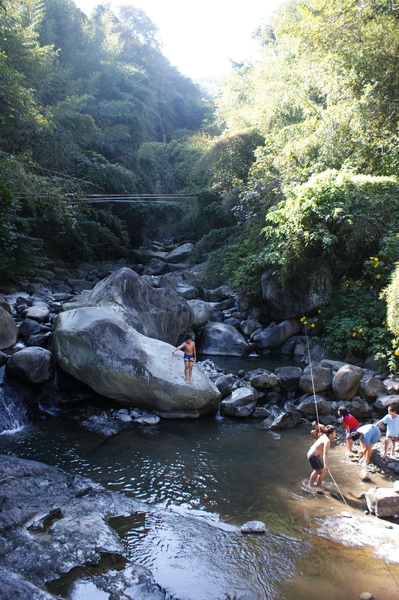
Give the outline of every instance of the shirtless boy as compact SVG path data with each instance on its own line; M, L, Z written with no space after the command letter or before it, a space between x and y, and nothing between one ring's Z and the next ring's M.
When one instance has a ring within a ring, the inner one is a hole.
M317 439L323 435L326 431L326 426L322 424L317 423L317 421L313 421L312 426L311 435L316 439Z
M334 426L328 425L324 434L316 440L309 450L307 456L312 467L314 469L310 477L309 485L312 486L316 483L317 487L321 486L328 467L328 455L332 439L336 438L336 429Z
M187 334L185 337L185 342L176 348L170 353L174 354L178 350L184 350L184 371L186 383L192 384L192 368L195 361L196 363L196 348L195 344L192 340L191 336Z

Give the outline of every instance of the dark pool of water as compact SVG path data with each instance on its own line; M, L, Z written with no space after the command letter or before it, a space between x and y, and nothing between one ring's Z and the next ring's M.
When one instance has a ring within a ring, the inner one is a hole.
M206 417L195 421L161 421L160 425L152 428L134 427L106 440L81 429L75 422L56 419L44 420L16 434L0 436L0 453L9 453L59 466L70 472L88 476L111 489L120 491L146 502L157 505L159 511L113 521L113 525L125 539L131 559L149 568L161 586L182 600L354 600L364 591L372 592L377 600L392 600L397 597L397 591L383 563L373 558L367 549L350 549L315 536L315 518L346 509L339 501L329 496L310 495L303 484L311 472L305 453L311 442L309 431L303 428L284 431L277 435L263 429L253 420L244 421ZM342 468L342 447L332 449L331 471L335 472L342 488L354 491L353 465ZM266 535L242 535L239 527L248 520L262 520L268 528ZM102 600L94 594L84 600Z
M240 370L249 371L253 369L263 368L272 371L277 367L286 366L299 366L303 369L306 365L297 358L291 355L271 354L259 355L252 355L241 357L198 354L198 361L202 361L207 359L211 360L214 364L222 369L227 373L237 374Z

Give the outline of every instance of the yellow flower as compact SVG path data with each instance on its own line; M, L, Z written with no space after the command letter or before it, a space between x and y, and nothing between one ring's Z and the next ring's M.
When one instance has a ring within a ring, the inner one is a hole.
M398 348L395 352L395 355L399 355L399 350Z
M356 337L357 333L356 335L356 332L353 332L352 335L354 337Z
M374 265L374 268L376 268L380 265L379 264L377 261Z
M311 327L315 327L315 324L313 323L312 322Z
M358 331L360 332L358 333L362 333L363 331L363 330L361 327Z
M370 260L375 260L375 258L374 257L370 257Z
M318 313L319 315L322 311L320 308L318 311Z
M306 318L307 317L302 317L300 320L300 322L304 322Z
M379 275L378 273L376 276L377 279L380 279L381 277L380 273Z

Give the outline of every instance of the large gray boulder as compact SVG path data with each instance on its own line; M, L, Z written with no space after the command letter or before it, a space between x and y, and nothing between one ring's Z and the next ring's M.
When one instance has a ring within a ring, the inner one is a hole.
M359 384L363 374L363 369L354 365L347 364L342 366L333 377L332 386L333 391L338 400L342 401L352 399L356 394L359 388Z
M389 394L388 393L387 388L381 380L375 377L365 376L361 378L359 389L360 396L364 398L369 402L375 401L377 397Z
M332 274L330 268L326 262L322 261L313 261L311 265L306 264L306 266L298 270L283 286L275 273L274 269L269 269L263 273L261 280L263 298L267 304L271 312L272 318L280 320L285 319L297 318L327 304L331 295L333 280Z
M269 429L275 430L292 428L298 426L302 420L301 415L298 411L292 410L294 411L284 411L279 414L270 422L263 422L265 427Z
M242 387L235 390L221 402L221 413L226 416L239 417L247 417L254 411L257 402L256 393L253 388Z
M278 380L275 374L269 371L265 370L253 375L250 379L250 383L252 387L263 390L272 388L278 385Z
M209 322L199 332L197 340L197 349L200 353L214 355L241 356L248 354L250 350L250 346L241 333L237 331L235 327L223 323Z
M194 247L192 243L186 243L169 252L166 257L166 261L173 264L180 263L186 261L193 248Z
M13 318L8 311L0 307L0 349L5 349L11 347L16 343L18 336L18 329L15 323Z
M51 352L41 347L32 346L24 348L13 355L7 362L7 371L14 377L30 383L42 383L52 378L54 374Z
M211 303L198 299L193 299L187 301L193 315L191 327L195 330L202 326L206 324L211 317L214 311L214 307Z
M380 518L389 517L399 513L399 494L392 488L371 488L366 493L366 501L368 509L370 512Z
M360 397L356 397L346 405L349 412L353 416L358 419L367 419L371 414L373 410L372 406L364 399L358 398Z
M300 367L290 366L284 366L282 367L277 367L274 372L278 380L278 385L285 389L294 390L298 388L300 379L302 375L302 370Z
M300 322L291 318L290 320L285 320L278 324L279 325L272 324L267 328L253 335L252 338L254 345L261 349L276 349L294 335L300 331Z
M182 353L171 355L172 347L163 341L147 337L132 327L128 318L123 318L125 311L116 312L110 308L98 306L80 308L61 313L57 316L53 338L53 351L57 361L64 370L88 385L101 395L115 399L124 404L151 410L157 410L162 417L196 417L215 410L220 398L220 392L207 376L194 366L192 385L185 384Z
M35 305L25 309L22 314L23 318L27 318L36 321L40 323L45 323L49 320L50 312L47 306L39 306Z
M64 305L64 310L68 310L83 306L108 307L123 318L128 326L149 337L158 339L176 345L183 334L190 328L192 321L192 314L187 302L170 289L155 289L148 285L139 275L129 268L121 268L96 285L92 291L87 301L79 304L69 303Z
M399 395L397 394L393 394L391 395L385 395L378 397L376 401L373 403L373 407L378 411L382 412L386 412L389 406L393 405L391 404L399 405Z
M330 389L332 384L333 375L331 369L318 366L309 366L304 369L303 374L299 382L299 386L302 391L309 393L316 393Z
M321 395L316 395L314 396L310 396L305 399L299 404L297 408L300 413L307 417L312 417L318 415L322 416L331 414L331 410L332 408L329 402Z
M168 274L161 276L159 281L158 288L165 289L169 289L174 291L180 296L186 300L192 300L198 297L199 293L197 288L189 284L180 277Z

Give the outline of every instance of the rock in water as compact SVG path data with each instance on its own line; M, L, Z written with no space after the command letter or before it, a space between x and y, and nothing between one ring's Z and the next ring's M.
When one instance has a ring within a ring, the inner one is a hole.
M160 416L173 418L186 417L196 417L216 410L221 394L212 381L195 366L193 370L193 385L186 384L183 372L183 356L171 354L172 346L160 340L150 338L136 331L123 316L110 308L102 307L83 307L62 313L57 316L53 342L53 351L57 361L64 370L89 386L101 395L115 399L124 404L159 412Z
M92 291L87 302L79 304L73 303L65 304L63 309L67 310L85 306L109 308L124 319L127 325L143 335L177 345L181 337L191 327L193 316L190 307L184 299L171 290L165 289L155 289L148 285L139 275L129 268L121 268L96 285Z
M260 521L254 520L255 521L251 521L247 522L241 526L241 532L244 533L265 533L266 531L266 527L264 523Z

